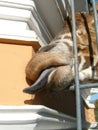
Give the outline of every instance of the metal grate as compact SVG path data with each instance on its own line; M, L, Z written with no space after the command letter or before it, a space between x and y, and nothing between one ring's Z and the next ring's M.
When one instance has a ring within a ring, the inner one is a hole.
M78 58L77 53L78 55L77 51L78 53L77 47L76 34L75 36L76 32L75 34L76 30L76 26L75 22L76 24L75 17L75 0L71 0L71 7L72 19L73 29L72 27L73 31L73 36L74 46L75 62L75 67L74 65L75 69L75 86L73 86L70 88L71 90L75 89L76 93L76 108L77 124L77 130L82 130L82 119L81 114L82 116L81 107L82 107L81 98L80 89L83 89L98 87L98 83L93 83L85 84L81 85L79 82L79 75L77 67L78 69ZM97 14L96 5L96 1L94 0L92 0L92 6L94 14L95 27L96 29L95 28L96 32L96 44L98 44L98 23Z

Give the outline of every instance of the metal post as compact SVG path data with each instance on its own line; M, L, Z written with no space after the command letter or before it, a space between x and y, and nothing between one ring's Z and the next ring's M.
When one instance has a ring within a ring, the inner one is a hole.
M72 7L71 5L72 9L71 7L72 11L72 23L73 37L74 47L75 61L75 68L74 66L75 70L75 79L76 89L75 87L76 91L76 109L77 123L77 130L82 130L82 126L81 111L81 102L80 93L79 84L80 86L79 80L78 65L78 52L77 48L76 33L76 26L75 13L74 0L71 0L71 3Z
M84 89L93 88L98 88L98 83L86 83L88 84L84 84L80 85L80 89ZM71 86L69 90L75 90L75 86Z

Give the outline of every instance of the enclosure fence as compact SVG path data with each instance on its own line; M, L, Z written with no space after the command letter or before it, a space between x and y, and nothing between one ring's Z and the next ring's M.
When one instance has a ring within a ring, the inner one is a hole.
M75 67L74 65L75 71L75 86L73 86L69 89L74 90L75 90L76 94L76 109L77 125L77 130L82 130L83 126L82 128L82 119L83 121L82 116L82 105L83 105L81 101L81 94L80 90L83 89L91 88L95 88L97 87L98 89L98 83L93 83L83 84L81 85L79 81L79 73L77 67L78 69L78 52L77 47L76 32L75 34L76 30L76 26L75 13L75 0L71 0L71 7L72 19L72 23L73 27L72 25L73 35L74 48L75 60ZM92 0L92 6L94 14L95 29L96 31L96 43L98 46L98 22L97 13L96 4L96 0Z

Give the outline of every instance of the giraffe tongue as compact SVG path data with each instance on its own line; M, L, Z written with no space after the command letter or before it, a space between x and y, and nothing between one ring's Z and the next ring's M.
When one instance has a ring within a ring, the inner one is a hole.
M23 90L24 93L33 94L38 92L43 89L46 85L47 84L48 76L53 69L53 67L49 68L48 68L44 70L43 70L39 77L35 82L35 83L28 87L24 89Z

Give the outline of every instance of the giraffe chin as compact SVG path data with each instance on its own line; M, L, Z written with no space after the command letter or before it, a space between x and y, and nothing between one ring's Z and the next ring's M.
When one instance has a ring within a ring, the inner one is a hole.
M49 74L51 73L54 68L53 67L49 67L51 68L48 68L42 71L42 72L39 77L35 82L35 83L28 87L24 89L23 90L24 93L33 94L34 94L40 91L46 87L44 86L46 86Z

